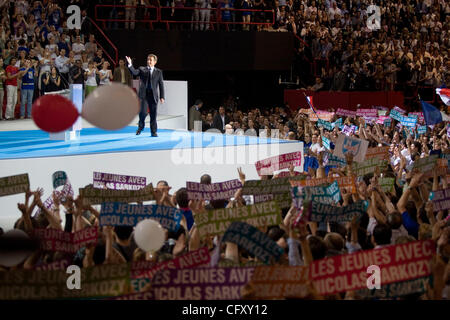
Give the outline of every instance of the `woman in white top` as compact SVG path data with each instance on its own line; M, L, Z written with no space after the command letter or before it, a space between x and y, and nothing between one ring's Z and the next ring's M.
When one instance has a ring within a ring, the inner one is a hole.
M82 51L81 56L82 68L84 69L88 69L89 67L89 62L90 60L88 59L88 55L87 51Z
M39 55L38 56L40 65L40 69L39 78L38 84L42 94L43 94L42 78L45 73L50 73L52 61L50 52L47 48L46 50L45 48L43 56Z
M108 69L109 65L109 61L105 61L102 66L102 70L99 71L100 79L100 85L103 85L110 84L113 79L113 77L112 73L110 69Z
M85 71L85 87L86 97L97 88L97 84L96 75L99 74L99 73L93 61L91 60L90 59L87 70L86 68Z

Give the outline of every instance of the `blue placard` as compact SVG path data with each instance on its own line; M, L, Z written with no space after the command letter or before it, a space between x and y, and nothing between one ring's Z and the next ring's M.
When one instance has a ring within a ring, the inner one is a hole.
M170 231L176 232L180 226L180 222L182 218L182 214L181 210L174 207L155 205L139 205L116 202L107 202L102 204L99 218L100 222L100 226L135 226L140 221L146 219L153 219L159 222L162 226Z
M222 242L229 242L234 243L252 254L265 263L268 264L273 260L278 261L285 250L279 246L267 235L251 225L243 222L236 221L231 224L226 231L222 239Z

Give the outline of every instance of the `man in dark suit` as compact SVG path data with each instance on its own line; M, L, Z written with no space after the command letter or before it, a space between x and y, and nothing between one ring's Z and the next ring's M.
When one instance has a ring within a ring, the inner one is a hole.
M162 103L164 103L165 95L162 70L155 67L157 60L157 56L153 54L149 54L147 58L147 67L142 66L137 69L133 68L131 58L127 56L128 68L134 76L139 76L140 80L139 87L139 96L141 104L141 110L139 116L139 121L138 128L136 132L136 136L140 134L144 128L145 124L145 119L147 115L146 101L150 111L150 121L151 137L157 137L157 121L156 123L158 99ZM158 86L159 88L159 95L158 92Z
M231 120L225 113L225 108L222 106L219 107L219 111L214 117L212 127L213 128L220 130L223 133L225 133L225 125L229 123Z

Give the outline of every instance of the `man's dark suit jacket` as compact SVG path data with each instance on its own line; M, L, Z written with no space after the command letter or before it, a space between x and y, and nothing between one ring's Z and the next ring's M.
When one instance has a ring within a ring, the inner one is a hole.
M226 115L224 116L225 120L225 124L224 125L221 117L219 113L217 113L214 117L212 127L213 128L220 130L223 133L226 131L222 128L227 124L232 120Z
M156 104L160 98L165 99L165 94L164 87L162 70L158 69L159 68L154 67L153 73L151 77L151 85L154 99ZM146 99L146 95L147 81L150 74L150 70L146 67L141 66L137 70L131 65L129 68L130 72L135 76L140 76L139 86L139 90L138 94L140 99ZM157 88L159 84L159 94Z

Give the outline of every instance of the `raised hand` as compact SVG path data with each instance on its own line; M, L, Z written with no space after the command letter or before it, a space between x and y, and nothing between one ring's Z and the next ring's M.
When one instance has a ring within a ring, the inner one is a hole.
M243 184L244 184L246 177L246 176L243 172L241 167L240 167L236 170L238 170L239 178L242 183Z
M130 57L126 56L125 57L129 66L130 65L132 64L132 61Z

